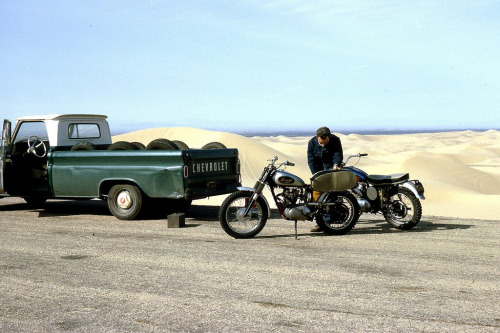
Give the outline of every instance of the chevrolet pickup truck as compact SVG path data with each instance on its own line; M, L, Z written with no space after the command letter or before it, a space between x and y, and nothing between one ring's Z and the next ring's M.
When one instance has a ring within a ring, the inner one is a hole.
M151 203L163 207L175 207L178 212L185 210L190 206L192 200L234 192L240 184L238 149L218 148L224 145L211 143L208 147L216 149L190 149L163 138L155 140L145 148L143 144L123 142L112 143L107 117L102 115L71 114L69 115L56 115L34 116L19 118L13 130L10 120L4 120L0 152L0 199L7 196L23 197L28 204L35 206L43 205L48 199L106 199L111 213L117 218L128 220L136 218Z

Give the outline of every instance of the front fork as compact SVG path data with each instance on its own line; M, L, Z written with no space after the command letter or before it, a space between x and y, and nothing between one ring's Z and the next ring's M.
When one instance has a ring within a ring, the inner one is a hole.
M245 217L248 215L251 209L262 192L265 187L266 184L260 180L258 180L254 186L253 190L254 192L249 201L243 215Z

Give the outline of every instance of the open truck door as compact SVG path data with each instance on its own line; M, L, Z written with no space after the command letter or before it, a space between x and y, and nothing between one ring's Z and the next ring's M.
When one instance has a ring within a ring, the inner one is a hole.
M10 155L11 145L11 122L6 119L4 121L1 141L0 152L0 194L5 193L5 189L4 172L6 164L6 160L9 153Z

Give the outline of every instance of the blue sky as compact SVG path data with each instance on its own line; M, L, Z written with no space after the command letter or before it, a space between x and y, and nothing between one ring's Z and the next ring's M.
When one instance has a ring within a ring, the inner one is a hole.
M187 126L239 132L243 130L312 130L325 125L336 131L355 129L500 129L500 1L376 1L336 0L158 1L42 1L2 0L0 6L0 114L11 119L24 115L54 113L92 113L107 114L112 125L132 129L149 127Z

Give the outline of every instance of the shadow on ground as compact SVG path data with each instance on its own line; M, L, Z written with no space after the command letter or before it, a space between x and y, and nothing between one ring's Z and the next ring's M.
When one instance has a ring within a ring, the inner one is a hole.
M106 200L49 200L40 208L32 208L28 204L21 201L14 203L0 204L0 211L27 211L38 212L39 217L66 216L91 215L104 216L111 216L107 204ZM474 226L474 224L466 223L458 223L457 219L442 217L423 217L422 221L415 227L410 230L399 230L392 227L381 217L366 215L362 215L356 226L349 234L355 235L378 234L400 232L429 232L440 230L468 229ZM219 206L193 205L186 212L186 218L196 220L202 220L205 222L218 222ZM168 211L157 209L152 209L145 207L146 213L139 218L143 220L158 219L166 219L169 214L174 213L172 210ZM271 212L271 219L281 219L279 212L275 208ZM294 234L290 235L288 234L281 237L294 237ZM294 221L290 221L292 230ZM315 235L323 236L325 234L317 233ZM267 237L280 237L280 236L266 236ZM474 220L467 220L468 223Z

